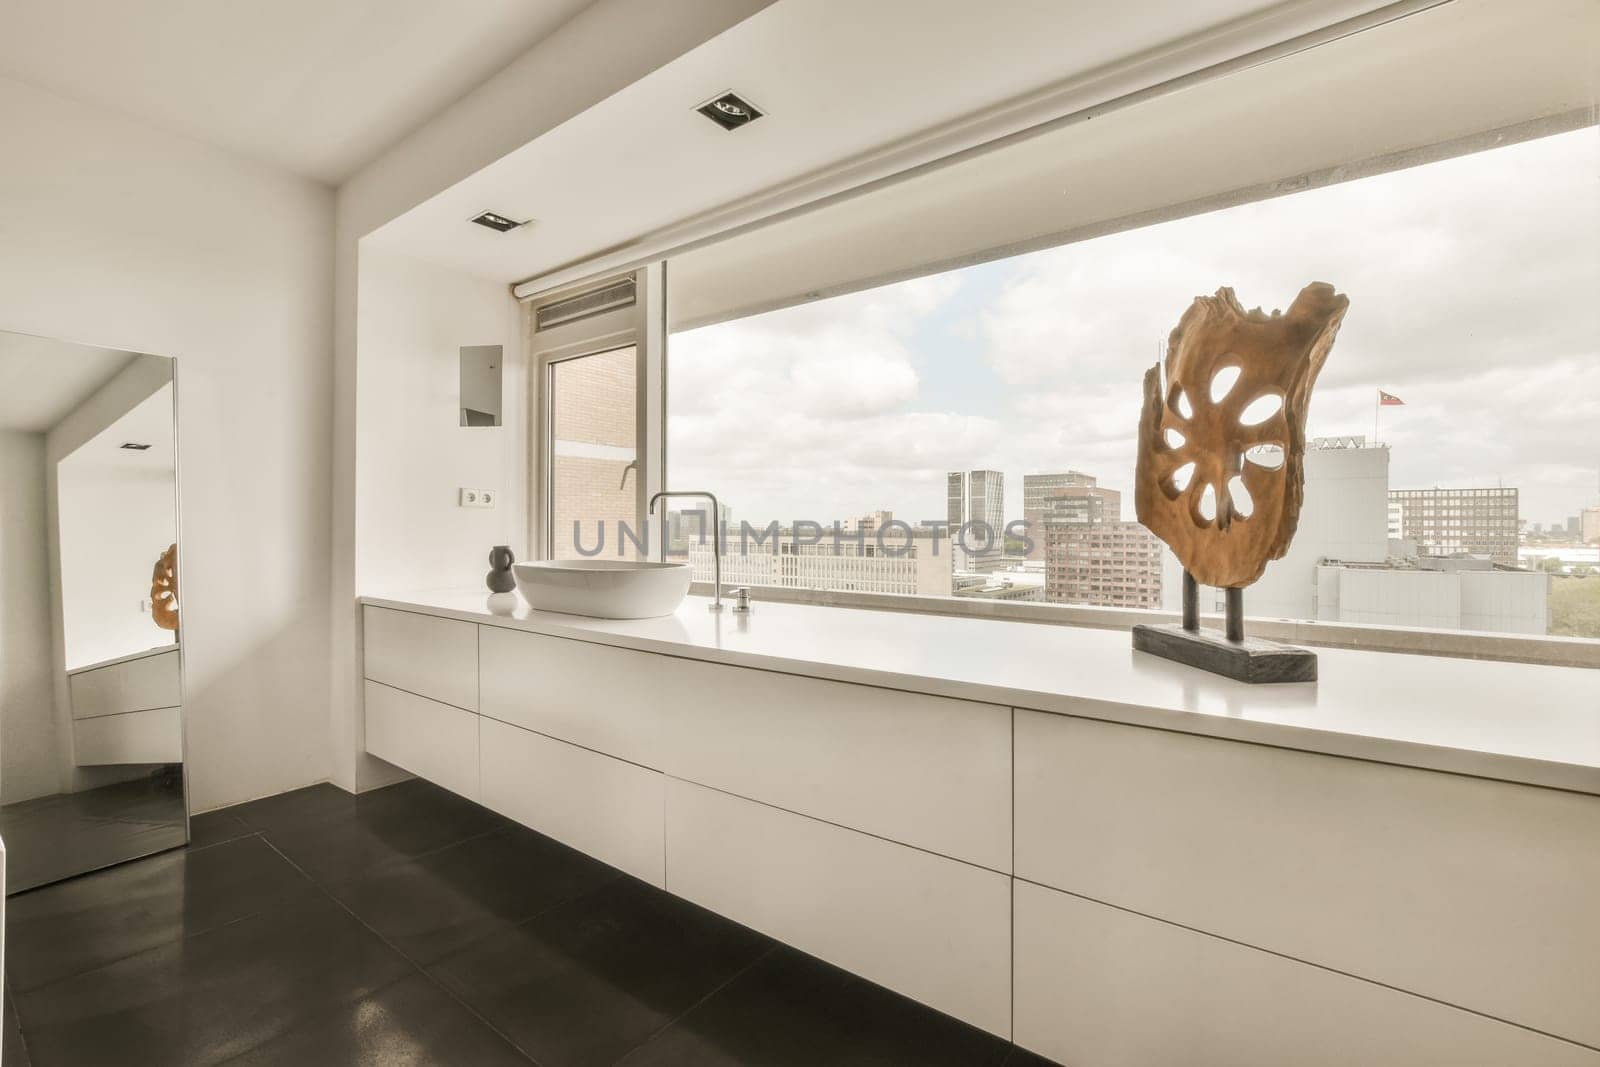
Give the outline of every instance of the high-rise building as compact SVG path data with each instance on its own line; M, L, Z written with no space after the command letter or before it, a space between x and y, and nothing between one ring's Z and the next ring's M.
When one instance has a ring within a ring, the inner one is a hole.
M1046 521L1045 525L1046 567L1045 599L1050 602L1129 608L1158 609L1162 601L1162 542L1140 523L1116 521Z
M1488 556L1494 563L1516 567L1519 536L1519 496L1517 488L1496 488L1389 490L1388 501L1401 507L1401 537L1415 544L1422 555L1441 556L1463 553Z
M1045 559L1045 526L1050 521L1084 522L1118 521L1120 517L1120 495L1118 491L1098 487L1096 477L1074 470L1064 472L1032 474L1023 476L1023 506L1028 535L1033 542L1028 559Z
M1579 518L1579 536L1581 541L1586 544L1595 544L1600 543L1600 506L1591 506L1583 509Z
M953 558L966 554L971 562L986 562L999 559L1005 551L1004 478L1002 472L990 470L950 472L947 477L947 495L949 536L956 547ZM969 524L982 524L982 528L970 530L963 538L960 531ZM964 553L962 540L972 549Z

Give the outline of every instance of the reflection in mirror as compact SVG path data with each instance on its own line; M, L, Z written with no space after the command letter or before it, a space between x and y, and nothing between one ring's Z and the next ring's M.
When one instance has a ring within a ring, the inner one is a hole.
M177 544L174 371L171 359L0 332L0 841L4 841L6 892L14 892L186 843L188 833L183 781L180 560Z
M499 345L466 346L459 349L460 396L460 425L464 427L496 427L502 425L502 377L503 347Z

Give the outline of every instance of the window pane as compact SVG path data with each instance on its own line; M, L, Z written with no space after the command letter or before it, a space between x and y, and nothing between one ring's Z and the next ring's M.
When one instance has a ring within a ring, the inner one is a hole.
M631 347L558 362L550 366L552 558L569 559L599 555L616 558L621 530L640 531L636 513L637 471L628 469L637 459L635 404L636 350Z
M1194 296L1232 285L1246 307L1285 308L1307 282L1331 281L1352 303L1309 410L1305 506L1294 545L1244 597L1251 616L1531 634L1600 635L1600 511L1595 463L1600 273L1600 138L1593 126L673 334L669 355L668 484L713 488L738 518L729 551L740 556L739 526L778 523L779 534L724 570L745 583L1176 610L1181 572L1170 552L1134 521L1132 483L1143 372L1161 357L1167 335ZM994 527L995 540L938 538L933 528Z

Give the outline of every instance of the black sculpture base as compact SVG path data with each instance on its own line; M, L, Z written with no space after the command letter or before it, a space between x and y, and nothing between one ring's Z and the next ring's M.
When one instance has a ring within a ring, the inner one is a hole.
M1133 645L1135 649L1251 684L1313 681L1317 680L1317 656L1310 650L1253 638L1232 641L1220 632L1202 630L1190 631L1176 624L1158 625L1140 624L1133 627Z

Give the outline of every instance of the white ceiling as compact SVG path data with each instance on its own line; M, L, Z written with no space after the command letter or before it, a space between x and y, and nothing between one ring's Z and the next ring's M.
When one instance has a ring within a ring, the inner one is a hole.
M493 74L589 4L590 0L274 0L256 3L168 0L3 0L0 4L0 73L82 102L103 106L334 185L391 144Z
M122 480L134 475L171 475L175 468L174 387L169 381L103 430L61 460L59 473L64 487L69 483L81 486L112 480ZM141 451L121 448L128 442L147 444L149 448Z
M494 280L513 282L628 245L650 231L751 197L954 120L1269 10L1304 13L1307 4L1235 0L1009 0L1003 4L953 0L781 0L385 226L368 238L383 247ZM691 109L730 87L767 112L767 118L734 133L724 132ZM537 223L501 236L466 222L483 208ZM1371 5L1340 0L1317 7L1330 21Z
M0 331L0 430L40 433L49 430L137 356L131 353Z

